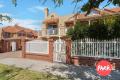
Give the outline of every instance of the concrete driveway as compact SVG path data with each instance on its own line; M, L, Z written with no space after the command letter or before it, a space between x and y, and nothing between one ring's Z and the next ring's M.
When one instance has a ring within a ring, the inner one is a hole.
M17 51L19 52L11 52L0 54L0 64L12 65L18 67L31 70L36 71L43 72L52 73L52 74L61 76L70 78L70 80L120 80L120 70L116 70L112 71L112 72L109 76L105 77L102 77L97 74L95 67L81 66L83 65L79 66L70 65L58 63L52 63L44 61L37 60L27 59L21 58L21 51Z
M14 51L16 52L12 52L0 53L0 59L9 58L20 58L22 54L21 55L21 51Z
M12 65L18 67L31 70L36 71L43 72L52 73L52 74L61 76L70 78L70 80L120 80L120 71L118 70L116 70L112 71L112 72L109 76L105 77L102 77L97 74L96 71L95 67L82 66L78 66L63 64L55 63L51 63L43 61L37 60L26 59L20 58L7 58L3 59L0 59L0 64Z

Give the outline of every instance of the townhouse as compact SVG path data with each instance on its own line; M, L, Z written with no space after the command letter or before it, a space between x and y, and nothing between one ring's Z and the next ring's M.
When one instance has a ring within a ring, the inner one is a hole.
M80 21L81 23L85 23L90 24L92 22L96 21L96 19L99 19L106 15L110 15L118 13L120 13L120 7L117 8L109 9L107 9L101 10L97 8L92 9L90 13L90 15L89 13L86 17L86 12L83 13L73 14L65 16L60 16L54 13L49 13L49 9L47 7L44 11L45 15L45 18L43 22L42 28L40 33L39 38L46 40L50 38L59 39L57 38L62 38L66 39L67 38L66 33L69 28L74 27L74 26L76 22L76 21Z
M37 37L37 32L33 30L25 28L22 27L16 24L17 25L4 27L0 29L0 52L6 52L20 50L22 49L22 39L29 40L36 39Z
M80 21L82 23L90 24L98 19L99 19L107 15L112 15L120 12L120 8L106 9L103 10L97 9L96 8L91 10L90 14L86 16L86 11L85 13L73 14L65 16L60 16L55 13L49 13L49 9L47 8L46 7L44 11L45 13L45 19L43 20L43 24L41 28L41 30L38 37L38 40L35 40L27 42L24 46L22 54L24 58L36 59L43 60L51 62L56 62L71 63L72 58L74 60L76 59L71 57L71 45L72 41L67 37L66 33L69 28L74 28L74 26L76 23L76 21ZM83 61L84 63L84 60Z

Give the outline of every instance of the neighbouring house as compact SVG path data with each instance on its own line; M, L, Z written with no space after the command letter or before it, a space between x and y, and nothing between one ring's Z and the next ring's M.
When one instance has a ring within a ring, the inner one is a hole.
M25 28L22 27L16 24L17 25L4 27L0 29L0 52L6 52L20 50L22 49L22 42L21 44L22 40L22 39L29 40L36 39L37 37L37 32L33 30Z
M39 38L46 40L50 38L56 38L54 39L61 38L65 38L63 39L67 38L66 34L67 30L71 27L75 27L74 26L76 22L76 21L80 21L82 23L86 23L90 24L92 22L97 21L95 20L101 18L106 15L110 15L118 13L120 13L120 8L118 7L119 8L107 9L101 10L97 8L92 9L89 15L86 16L86 12L77 14L73 14L65 16L60 16L54 13L49 13L49 9L47 8L44 10L45 14L45 19L44 19L42 28L40 33Z
M74 18L74 20L79 21L82 23L86 23L90 24L98 19L102 18L108 15L110 15L119 14L120 12L120 7L116 8L110 9L107 9L101 10L97 8L92 9L90 13L90 15L89 13L86 17L86 12L80 14L76 14L71 18Z
M25 44L23 52L23 57L27 58L36 59L44 60L52 62L59 62L70 63L71 55L71 41L66 35L67 30L72 27L74 28L76 21L80 21L81 23L85 23L89 24L97 19L101 18L106 15L112 15L118 13L120 13L120 8L106 9L103 10L97 9L96 8L91 10L90 14L86 16L86 11L85 13L73 14L65 16L60 16L54 13L49 13L49 12L48 8L45 8L45 18L43 22L43 26L42 27L40 33L38 37L39 40L36 40L28 42ZM90 59L92 58L88 58L88 62Z

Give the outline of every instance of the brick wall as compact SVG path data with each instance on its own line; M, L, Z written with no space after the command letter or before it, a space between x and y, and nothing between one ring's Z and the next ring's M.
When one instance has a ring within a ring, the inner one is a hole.
M27 41L23 40L22 41L22 57L25 58L34 59L38 60L42 60L50 62L53 62L53 46L54 40L52 39L47 40L49 41L49 53L47 54L42 54L44 55L40 54L28 53L26 53L25 42Z
M71 40L69 39L65 39L66 44L65 42L66 46L66 63L70 64L74 64L75 59L77 62L78 60L79 65L82 65L95 66L97 62L101 60L102 59L104 58L100 58L88 57L79 57L81 56L77 57L79 56L71 57ZM54 39L50 39L48 40L49 42L49 51L48 55L46 54L47 55L42 55L27 53L25 51L25 42L27 41L23 40L22 43L22 47L23 45L22 50L22 57L25 58L34 59L38 60L42 60L46 61L53 62L53 49L54 49L53 45L55 40ZM105 59L107 60L111 62L111 63L115 65L115 68L119 68L120 70L120 59Z
M0 53L1 51L1 53L8 52L12 51L11 45L12 41L15 41L16 43L16 50L21 50L22 49L21 44L21 40L19 39L16 39L12 40L1 40L1 45L0 43L1 47L0 51L1 49Z
M120 59L107 59L101 58L87 57L78 57L79 65L84 65L91 66L95 66L96 65L98 61L103 60L109 60L107 61L111 62L111 64L113 64L116 69L120 69ZM74 63L74 57L72 57L72 63Z

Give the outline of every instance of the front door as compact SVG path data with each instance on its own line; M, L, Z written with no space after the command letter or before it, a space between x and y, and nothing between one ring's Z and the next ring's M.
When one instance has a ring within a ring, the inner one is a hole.
M64 40L58 39L60 40L56 40L54 44L54 53L53 58L54 56L54 62L59 62L66 63L66 45Z
M11 43L12 51L16 51L16 42L14 41L12 42Z

